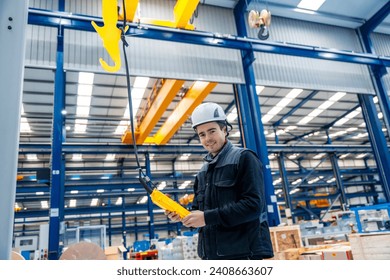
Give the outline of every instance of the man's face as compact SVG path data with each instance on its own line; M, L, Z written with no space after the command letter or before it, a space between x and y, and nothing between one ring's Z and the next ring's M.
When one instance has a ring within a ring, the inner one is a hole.
M222 130L220 127L218 123L216 122L211 122L203 124L202 124L196 127L196 131L204 148L214 156L218 154L218 153L222 148L225 143L226 139L226 128L225 126Z

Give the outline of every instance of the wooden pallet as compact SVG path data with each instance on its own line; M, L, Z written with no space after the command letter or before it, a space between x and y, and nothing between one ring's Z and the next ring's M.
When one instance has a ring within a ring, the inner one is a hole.
M383 233L377 233L355 234L350 234L349 237L350 244L353 257L356 260L390 260L390 232Z

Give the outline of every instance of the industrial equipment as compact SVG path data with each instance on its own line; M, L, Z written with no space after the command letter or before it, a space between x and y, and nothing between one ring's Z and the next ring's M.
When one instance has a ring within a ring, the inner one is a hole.
M150 181L149 177L143 175L140 169L139 172L139 180L145 189L150 195L152 202L161 208L165 210L179 214L180 218L184 218L186 216L191 213L188 210L172 199L158 190L157 188L153 188L149 186Z
M255 10L251 10L249 13L248 18L248 23L251 28L260 28L258 33L258 37L260 40L264 40L268 39L269 35L269 27L271 23L271 12L268 10L264 9L260 12Z

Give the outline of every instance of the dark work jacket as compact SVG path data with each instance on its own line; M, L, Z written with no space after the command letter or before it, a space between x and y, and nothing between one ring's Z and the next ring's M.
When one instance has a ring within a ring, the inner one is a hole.
M261 258L273 258L273 252L267 218L262 169L262 165L256 154L250 150L236 147L228 141L218 155L213 159L210 153L204 158L206 162L196 176L194 187L195 194L193 208L204 212L206 226L199 229L198 256L203 259L216 259Z

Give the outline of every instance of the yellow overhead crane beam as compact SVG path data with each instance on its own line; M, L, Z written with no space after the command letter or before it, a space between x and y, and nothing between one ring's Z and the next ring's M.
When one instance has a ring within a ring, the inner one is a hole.
M215 87L217 83L210 82L196 81L188 91L184 97L163 125L153 137L147 137L145 143L162 145L166 144L176 132L188 118L193 111Z
M191 30L196 29L193 25L188 23L196 9L200 1L201 0L178 0L174 8L174 21L160 19L142 18L135 18L135 14L139 1L137 0L125 0L126 12L126 20L132 22L138 22L144 24L148 24L168 27L175 28L179 28ZM123 21L124 15L122 11L118 18Z
M137 9L139 2L139 0L125 0L126 16L126 21L133 22L135 17L135 13ZM118 19L121 20L125 19L124 18L124 12L122 8L122 12L118 15Z
M174 16L177 29L178 28L186 28L188 22L191 18L197 7L199 3L199 0L178 0L174 8Z
M162 87L158 91L156 96L152 102L149 109L139 125L135 129L135 138L137 144L143 144L145 140L149 135L171 102L175 97L181 88L185 81L181 80L172 80L168 79L163 81ZM132 138L131 131L127 130L124 134L121 139L122 143L133 143Z

